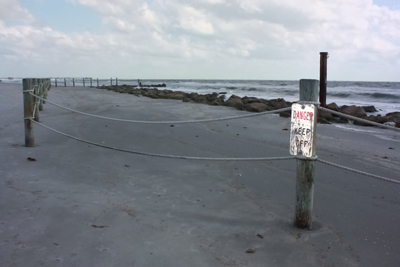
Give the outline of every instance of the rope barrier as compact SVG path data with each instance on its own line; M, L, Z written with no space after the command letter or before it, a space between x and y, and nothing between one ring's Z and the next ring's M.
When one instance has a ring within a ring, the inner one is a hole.
M197 160L229 161L257 161L299 159L303 159L303 157L294 156L282 157L269 157L247 158L222 158L200 157L180 156L159 154L136 151L108 146L86 140L61 132L43 124L35 121L33 118L23 118L25 119L29 119L33 122L47 129L69 138L88 144L113 150L118 151L141 155L166 158ZM25 90L30 94L40 100L46 101L53 105L66 110L84 115L104 119L125 122L149 124L173 124L194 123L218 121L258 116L291 110L291 107L270 111L253 114L234 116L221 118L185 121L146 121L128 120L105 117L82 112L67 108L44 99L43 98L31 93L33 90ZM305 159L317 161L322 163L328 165L349 171L396 184L400 184L400 181L395 180L357 170L327 161L320 159L316 156L312 158L305 158ZM380 127L399 131L400 129L369 121L321 107L318 107L319 109L330 112L334 114ZM317 104L317 102L310 103L312 102L299 101L298 104ZM35 102L35 108L38 102Z
M347 167L337 164L327 161L319 159L316 160L318 161L325 164L342 169L356 173L368 176L374 178L389 182L397 184L400 184L400 181L376 175L368 173L351 168Z
M133 123L150 124L174 124L195 123L210 122L228 120L250 117L252 117L266 115L266 114L279 113L285 111L291 110L291 107L284 108L271 111L262 112L258 113L242 115L211 119L194 120L184 121L148 121L130 120L120 119L100 116L79 111L64 107L60 105L54 103L48 100L49 99L44 99L40 97L30 93L30 94L39 99L58 107L69 111L88 116L103 119L116 121Z
M363 119L353 116L349 115L339 112L331 110L326 108L321 107L317 107L320 109L324 111L326 111L339 116L348 118L354 120L366 123L383 128L385 128L393 130L400 131L400 128L393 127L378 123Z
M269 157L247 158L220 158L200 157L180 156L159 154L143 152L130 150L119 148L112 147L93 142L89 141L76 137L70 135L59 131L45 125L41 123L31 120L33 122L39 125L52 131L75 140L89 144L113 150L125 152L142 155L158 157L167 158L183 159L194 160L202 160L225 161L255 161L278 160L282 160L295 159L295 156L279 157Z

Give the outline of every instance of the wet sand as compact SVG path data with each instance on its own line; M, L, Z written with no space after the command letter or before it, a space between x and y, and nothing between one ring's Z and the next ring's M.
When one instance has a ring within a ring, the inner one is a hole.
M109 150L72 140L34 124L35 148L24 147L24 133L21 85L0 84L0 133L1 139L0 184L0 266L396 266L400 264L400 226L400 186L317 163L314 198L314 222L312 230L301 230L293 227L296 160L265 162L222 162L156 158ZM188 156L217 157L261 157L289 155L289 133L290 119L269 115L229 121L193 124L145 125L108 121L75 114L46 103L40 115L41 123L80 138L110 146L153 153ZM85 87L53 87L47 96L50 101L88 113L124 119L147 120L189 120L231 116L248 113L226 107L187 103L176 100L152 99ZM344 129L339 125L317 125L317 155L322 159L400 181L400 136L398 132L370 127L352 126ZM251 247L255 253L245 253ZM37 159L29 162L28 157Z

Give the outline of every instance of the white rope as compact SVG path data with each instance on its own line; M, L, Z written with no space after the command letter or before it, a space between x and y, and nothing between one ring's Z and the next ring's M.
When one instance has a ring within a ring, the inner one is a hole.
M339 116L348 118L354 120L366 123L383 128L385 128L393 130L400 131L400 128L393 127L378 123L363 119L353 116L349 115L339 112L328 109L327 108L319 107L319 109L335 114Z
M142 155L158 157L167 158L183 159L194 160L202 160L225 161L254 161L277 160L282 160L295 159L295 156L279 157L269 157L247 158L220 158L200 157L180 156L159 154L135 151L119 148L112 147L93 142L78 138L59 131L38 122L30 120L37 124L52 131L67 137L89 144L113 150Z
M319 159L316 160L318 161L325 164L339 168L350 171L356 173L368 176L374 178L389 182L393 183L400 184L400 181L376 175L368 173L354 169L337 164L323 160Z
M46 100L40 97L33 94L30 94L37 98L46 101L46 103L49 103L60 108L73 112L92 117L116 121L133 123L152 124L174 124L195 123L210 122L228 120L243 118L258 116L286 111L291 110L291 107L284 108L271 111L243 115L226 117L222 118L208 119L197 120L179 121L147 121L129 120L106 117L91 114L75 110L61 106L52 102L47 99Z

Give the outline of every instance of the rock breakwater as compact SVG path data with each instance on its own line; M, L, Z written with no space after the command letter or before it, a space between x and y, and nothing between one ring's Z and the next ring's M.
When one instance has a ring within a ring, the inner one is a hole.
M241 97L233 95L226 99L225 93L214 93L208 94L188 93L180 91L174 91L166 89L161 90L156 88L138 87L129 85L109 86L101 85L98 89L108 90L112 91L157 99L171 99L180 100L184 102L191 102L211 105L232 107L240 110L244 110L250 112L259 112L270 111L292 106L292 102L285 101L283 98L272 99L268 100L254 97ZM384 116L380 115L368 115L367 113L377 112L374 106L345 106L347 105L339 106L334 102L326 106L329 109L382 124L385 123L400 128L400 112L395 112L389 113ZM335 115L323 110L319 110L318 115L318 123L328 124L335 123L349 123L348 119ZM286 111L279 114L282 117L291 117L291 111ZM354 121L354 124L364 126L372 126L366 123Z

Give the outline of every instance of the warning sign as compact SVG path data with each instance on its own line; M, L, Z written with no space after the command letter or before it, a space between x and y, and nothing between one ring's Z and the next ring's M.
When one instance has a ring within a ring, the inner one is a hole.
M315 116L315 106L312 104L293 104L292 107L291 125L290 144L290 155L302 155L306 157L312 157L313 141L313 136Z

